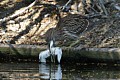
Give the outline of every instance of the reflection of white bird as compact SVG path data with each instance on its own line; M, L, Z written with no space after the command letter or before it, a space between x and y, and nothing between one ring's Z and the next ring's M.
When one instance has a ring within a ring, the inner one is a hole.
M39 64L39 73L44 75L40 76L42 79L46 79L49 80L47 79L54 80L61 80L62 78L62 72L61 65L60 64L56 65L51 65L43 64Z
M59 63L60 63L60 62L62 55L62 49L59 47L53 47L53 41L50 41L50 43L49 50L42 51L39 55L39 58L40 62L46 62L46 58L50 56L51 56L51 61L54 62L55 62L55 54L57 57L57 59Z

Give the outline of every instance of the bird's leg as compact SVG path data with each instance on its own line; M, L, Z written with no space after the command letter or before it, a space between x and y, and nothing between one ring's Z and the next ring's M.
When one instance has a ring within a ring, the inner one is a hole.
M51 57L51 62L55 63L55 54L52 54Z
M55 63L55 54L53 54L53 63Z
M52 53L51 51L51 62L55 63L55 49Z
M55 63L55 49L53 52L53 63Z
M51 62L55 61L53 59L53 55L51 53Z
M51 62L53 62L53 51L52 53L51 49L49 49L50 59L51 57Z

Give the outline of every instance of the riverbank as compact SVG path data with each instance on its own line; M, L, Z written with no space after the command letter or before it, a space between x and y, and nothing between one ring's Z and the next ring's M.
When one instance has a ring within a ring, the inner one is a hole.
M66 60L70 61L71 60L82 60L84 61L86 59L96 60L101 61L99 60L104 61L120 61L120 48L86 48L80 49L74 48L70 47L72 48L66 47L62 47L63 52L62 59L66 61ZM12 58L18 60L18 61L21 60L22 62L22 58L24 61L26 58L26 62L27 60L30 61L28 60L38 61L38 56L40 52L47 49L47 47L46 46L32 45L24 45L8 44L0 44L0 54L1 56L2 54L1 59L3 58L3 60L5 56L8 61L9 61L10 58L12 61Z
M50 38L51 39L55 39L56 41L55 45L60 47L63 48L63 58L61 59L65 60L66 58L70 61L72 58L80 61L85 60L89 58L90 60L94 59L103 60L111 60L113 61L120 60L119 55L120 57L120 49L119 51L120 45L120 12L119 8L120 3L119 1L110 3L109 6L107 4L103 4L106 9L108 13L108 15L104 15L104 11L98 9L97 10L95 6L96 6L102 7L96 4L92 4L95 5L91 9L95 9L95 11L98 11L98 14L94 13L94 11L92 12L95 14L91 14L91 12L81 14L80 12L76 13L76 11L71 12L73 11L68 12L60 11L56 9L56 5L58 5L62 7L65 2L63 1L62 5L57 3L53 4L53 2L41 3L40 1L36 2L38 0L28 2L25 0L12 0L14 1L6 0L2 0L0 4L0 51L1 59L12 60L10 59L20 60L28 58L32 61L33 60L39 61L38 60L38 54L42 51L46 49L47 49L47 44ZM74 6L75 2L70 7ZM9 43L11 44L6 44Z

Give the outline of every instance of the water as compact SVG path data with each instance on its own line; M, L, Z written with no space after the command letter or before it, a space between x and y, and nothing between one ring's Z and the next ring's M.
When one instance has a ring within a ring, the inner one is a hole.
M47 64L31 63L0 63L0 80L51 80L49 79L54 80L52 79L57 80L63 79L76 80L92 79L96 80L97 79L120 79L120 64L111 64L111 65L103 63L96 63L98 64L93 63L87 64L89 63L75 63L69 64L65 63L60 65L61 64Z

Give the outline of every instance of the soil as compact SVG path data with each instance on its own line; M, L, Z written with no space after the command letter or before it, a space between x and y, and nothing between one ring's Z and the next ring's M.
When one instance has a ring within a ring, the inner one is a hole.
M67 12L62 12L60 13L61 17L61 19L58 18L58 14L56 13L56 9L53 5L52 7L48 5L46 6L38 4L35 5L27 10L23 13L9 20L4 22L5 23L0 23L0 43L4 43L5 44L9 42L9 43L14 44L29 44L46 45L47 43L46 41L53 38L55 35L56 45L60 46L64 46L69 47L69 46L76 47L112 47L119 48L120 46L120 11L118 11L112 8L109 8L109 18L99 18L97 17L89 19L84 19L87 20L88 20L90 24L84 32L77 33L77 38L74 39L70 37L72 36L66 35L69 37L65 37L64 34L64 28L66 29L70 29L71 21L71 20L74 21L75 21L76 24L74 26L78 24L80 20L79 21L80 18L76 20L77 17L76 14L71 14ZM13 14L22 10L29 5L33 1L29 2L30 1L26 2L25 0L1 0L0 3L0 19L3 19L8 17ZM75 16L74 20L73 20L73 17L68 17L71 15ZM55 1L54 3L50 3L52 4L56 4ZM120 4L120 2L117 3ZM79 20L78 22L76 21ZM88 23L83 23L86 24ZM67 26L64 25L66 24Z

